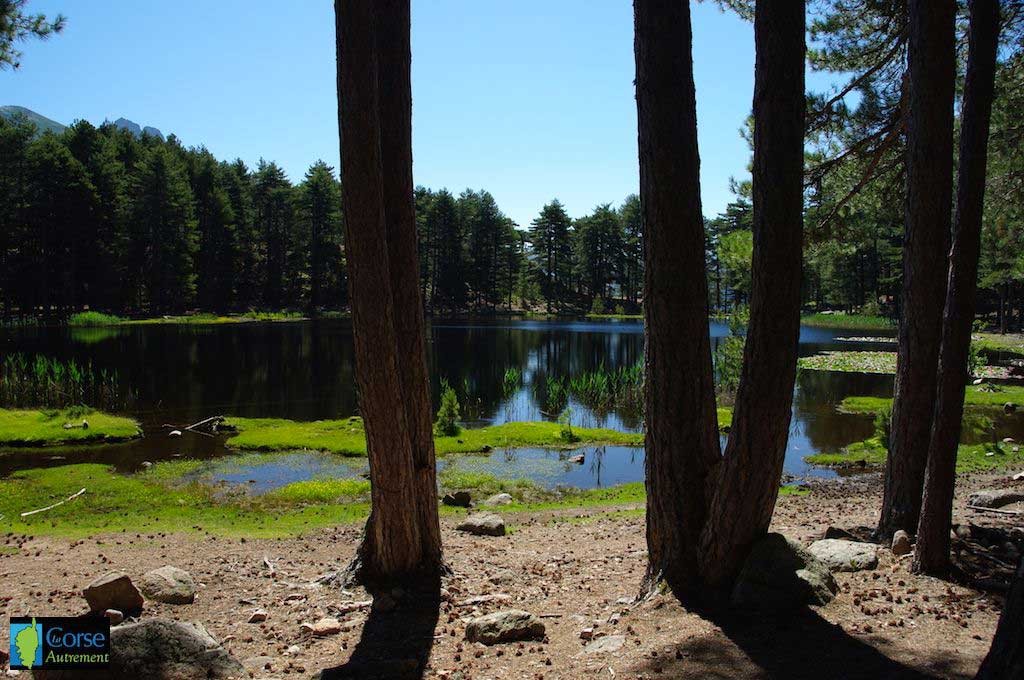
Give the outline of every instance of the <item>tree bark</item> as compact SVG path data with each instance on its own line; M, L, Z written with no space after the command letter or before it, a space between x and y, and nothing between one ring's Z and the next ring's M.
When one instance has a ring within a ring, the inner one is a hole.
M750 319L731 431L701 541L700 561L704 582L713 587L728 586L736 576L754 540L767 531L777 497L789 431L798 347L801 292L805 102L804 86L805 24L805 3L801 0L756 4L754 25L756 50L754 103L753 212L753 251Z
M635 45L641 209L644 227L645 399L647 427L646 440L647 540L649 555L644 587L649 589L664 579L677 593L693 593L699 589L697 549L707 510L707 488L720 458L708 322L708 295L704 257L704 230L699 188L699 162L689 3L676 0L635 0Z
M416 238L411 175L411 98L409 82L409 0L337 0L339 128L341 136L344 222L360 410L365 424L371 481L371 513L350 575L370 588L419 575L435 574L442 568L434 469L434 447L429 433L430 409L424 354L424 329L417 285ZM428 430L424 439L424 417Z
M934 574L945 573L949 564L951 518L957 451L960 437L975 300L985 188L987 152L999 31L999 0L970 0L969 50L961 128L957 207L949 270L939 359L937 393L930 435L922 510L918 527L913 569Z
M991 647L976 676L976 680L1016 680L1024 676L1024 559L1018 566L1015 578L1007 597L993 640Z
M877 532L884 539L900 528L913 533L918 525L935 397L951 218L953 162L953 100L955 76L954 0L908 0L909 87L907 125L905 231L903 261L902 320L899 327L897 369L892 419L892 432L886 466L883 505Z

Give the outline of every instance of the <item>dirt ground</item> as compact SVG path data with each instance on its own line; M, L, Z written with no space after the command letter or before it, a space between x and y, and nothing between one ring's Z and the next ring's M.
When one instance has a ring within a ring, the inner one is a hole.
M488 678L972 678L991 641L1002 601L997 589L987 592L909 573L909 556L899 559L883 548L877 570L835 574L842 590L831 604L804 614L777 618L733 614L704 618L664 595L633 605L645 567L644 521L640 510L596 509L505 516L511 533L499 538L470 536L455 531L456 517L443 517L445 556L454 573L442 582L440 607L424 606L418 613L374 612L355 604L368 599L367 593L314 584L318 577L344 566L353 555L360 527L342 527L288 540L227 539L201 535L110 535L78 541L0 536L0 618L23 615L75 615L87 610L80 590L107 570L123 570L137 580L145 571L168 564L189 570L201 587L194 605L147 603L143 615L202 622L258 678L357 677L393 675L427 656L426 677L482 680ZM865 475L845 481L818 483L810 496L780 498L773 529L805 543L820 537L826 528L871 525L877 516L880 495L878 475ZM465 623L473 616L512 606L542 617L548 634L545 641L482 646L464 640ZM974 513L966 508L966 494L979 488L1011 485L1006 472L960 478L954 522L1005 527L1020 523L1018 516ZM329 615L342 621L341 633L316 638L299 627ZM616 652L587 651L583 637L622 636L625 642ZM257 607L269 613L265 623L246 622Z

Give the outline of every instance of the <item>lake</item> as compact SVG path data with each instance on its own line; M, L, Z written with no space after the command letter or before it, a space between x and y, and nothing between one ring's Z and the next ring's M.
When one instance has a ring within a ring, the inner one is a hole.
M210 459L208 477L249 484L255 492L313 476L353 476L365 471L364 461L334 461L320 454L283 460L280 456L257 465L234 465L221 439L192 435L168 439L163 424L185 425L218 414L310 420L346 417L357 413L351 326L347 320L191 325L155 325L94 328L39 327L0 330L0 353L25 352L69 359L117 372L121 381L138 393L132 415L140 420L147 436L139 441L110 446L7 452L0 456L0 476L21 468L82 462L104 462L130 473L144 462L184 457ZM550 376L570 376L598 368L630 367L643 359L643 335L640 321L433 321L428 327L428 349L434 404L438 403L442 377L458 390L466 427L516 420L548 419L532 388ZM831 451L872 435L872 417L836 413L835 405L847 395L890 395L892 376L804 371L798 374L785 472L796 477L835 474L803 463L803 456L819 451ZM585 488L643 480L643 449L608 447L583 447L584 464L569 462L567 453L543 449L522 449L440 460L439 466L454 465L510 477L528 477L546 486L568 485ZM864 332L802 327L799 352L805 356L831 349L885 349L877 344L838 341ZM573 425L639 430L642 425L637 413L596 412L570 399ZM508 394L502 386L507 368L521 371L521 387ZM711 322L713 343L729 334L726 324Z

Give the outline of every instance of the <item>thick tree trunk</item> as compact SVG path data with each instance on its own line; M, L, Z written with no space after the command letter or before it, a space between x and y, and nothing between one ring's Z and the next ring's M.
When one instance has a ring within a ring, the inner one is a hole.
M730 585L755 539L767 531L777 497L789 431L796 366L799 330L802 254L803 210L805 3L801 0L780 2L757 2L755 13L756 63L755 67L753 189L753 256L750 318L731 431L701 541L700 561L704 582L713 587Z
M1006 600L994 637L991 647L976 676L976 680L1018 680L1024 676L1024 559L1018 566L1015 578Z
M970 0L969 52L962 117L956 219L950 261L938 372L937 394L930 436L923 502L913 565L915 571L942 573L949 567L950 531L957 451L960 436L975 299L985 188L987 149L999 29L999 0Z
M416 508L421 535L423 555L432 563L439 565L441 560L441 545L437 500L435 453L432 432L432 413L426 357L425 325L422 299L418 290L419 269L412 161L411 21L409 0L376 0L375 5L378 15L378 77L384 198L399 373L402 380L403 403L412 443Z
M903 291L891 439L888 453L882 510L877 533L886 538L898 529L914 532L918 524L934 404L945 289L952 197L954 58L955 0L909 0L909 107L907 118L906 188Z
M370 587L425 573L436 573L441 567L441 550L437 516L433 445L429 435L429 402L423 348L423 328L417 283L415 222L412 207L408 34L409 28L408 0L376 3L371 0L337 0L336 9L338 44L338 84L346 247L360 408L365 424L371 481L371 512L351 575ZM428 430L424 441L424 416Z
M704 256L704 230L699 188L699 165L689 3L676 0L635 0L635 47L641 208L645 232L644 259L645 366L647 529L649 557L645 588L664 580L680 594L698 589L697 547L707 511L707 486L720 459L708 323L708 295Z

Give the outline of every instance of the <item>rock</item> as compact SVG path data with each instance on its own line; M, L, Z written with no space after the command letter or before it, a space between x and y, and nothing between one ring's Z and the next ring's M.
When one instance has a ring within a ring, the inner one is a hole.
M261 609L256 609L250 616L247 621L247 622L251 624L264 622L268 619L268 614L265 610Z
M467 625L465 635L470 642L480 642L486 645L523 640L531 640L542 639L545 634L545 625L541 620L528 612L515 609L496 612L474 619Z
M1013 475L1012 479L1015 481L1019 481L1024 480L1024 471L1023 471Z
M319 637L324 637L340 633L342 629L340 622L336 619L332 617L324 617L312 625L312 634Z
M625 643L625 636L619 635L607 635L609 636L600 637L589 642L584 648L584 654L593 654L614 653L620 651Z
M196 593L195 583L189 572L172 566L165 566L145 573L140 582L142 593L149 599L169 604L190 604L194 601Z
M594 628L584 628L580 633L579 637L583 640L592 640L594 637Z
M143 461L140 465L141 468L145 470L153 467L153 463L149 461Z
M469 516L456 526L457 530L477 535L501 536L505 535L506 531L504 521L499 515L492 513L476 513Z
M91 680L101 676L106 680L133 680L144 678L167 680L197 680L239 678L248 677L248 671L217 642L201 624L180 622L156 618L111 629L109 667L98 674L96 670L34 671L36 680Z
M875 568L878 563L876 545L840 539L823 539L813 543L808 547L809 552L819 559L832 571L842 571L849 572Z
M114 571L106 574L96 579L84 589L83 594L92 612L103 612L109 609L115 609L124 613L132 613L141 610L145 600L126 573Z
M912 553L912 546L909 534L903 530L897 530L893 536L891 547L892 553L897 556L906 555Z
M971 494L968 501L969 505L988 508L998 508L1016 502L1024 501L1024 492L1018 489L986 489Z
M489 576L488 580L492 583L498 585L510 583L515 580L515 572L509 569L501 569Z
M442 503L447 506L462 507L469 507L471 504L471 494L467 491L456 491L456 492L445 494L442 499Z
M1008 402L1004 404L1003 409L1005 414L1011 414L1015 413L1018 409L1018 405L1012 402Z
M246 668L255 673L258 673L265 670L272 670L273 663L276 659L273 657L264 655L247 658L242 663Z
M296 645L292 645L286 650L286 654L292 656L296 656L301 655L302 651L302 647Z
M109 621L111 626L117 625L123 622L125 618L123 612L116 609L108 609L104 611L104 615Z
M856 540L856 537L850 532L842 528L833 526L828 526L822 537L824 539L833 539Z
M514 499L510 494L504 493L500 493L492 496L483 501L483 504L489 506L494 506L507 505L513 503Z
M742 568L732 593L732 601L734 606L765 609L791 609L809 605L823 605L831 601L838 590L838 586L827 566L799 544L778 533L769 533L755 543Z
M585 456L582 454L579 454L568 457L568 463L573 463L581 465L585 462Z
M4 649L0 649L0 667L4 666L8 662L9 656L8 652Z

